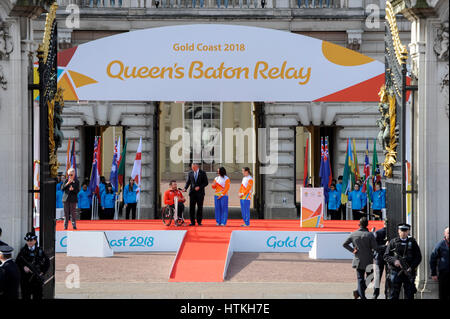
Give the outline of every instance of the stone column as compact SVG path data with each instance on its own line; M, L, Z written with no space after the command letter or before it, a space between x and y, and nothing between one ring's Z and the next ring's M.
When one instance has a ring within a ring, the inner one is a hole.
M448 73L448 44L446 60L440 61L436 52L438 31L442 26L443 21L448 19L448 1L436 1L434 8L418 9L405 8L402 12L412 23L412 29L410 49L412 64L412 73L417 80L418 90L416 97L414 120L416 124L416 134L415 141L416 151L413 155L416 161L417 201L416 210L413 214L413 235L417 240L422 252L423 260L419 267L417 279L419 296L423 298L437 298L437 283L430 279L429 258L434 245L443 238L443 231L449 222L449 200L447 192L449 188L449 169L448 165L449 153L448 135L449 131L449 119L445 109L446 102L440 89L440 74L445 67Z
M20 247L24 244L23 239L24 234L32 228L31 219L31 197L27 191L33 187L29 183L30 166L29 157L29 147L32 140L29 124L29 112L31 108L28 97L28 72L30 48L29 43L30 38L21 38L21 31L28 37L32 37L28 30L20 30L29 28L30 20L17 17L7 17L8 11L3 1L0 5L0 23L5 22L0 27L7 34L6 41L1 43L0 62L0 162L2 166L0 173L0 197L2 201L2 211L0 215L0 222L3 232L1 240L7 243L15 249L14 256L16 256Z
M172 103L170 106L170 127L171 131L177 128L183 128L183 103ZM184 179L184 171L183 162L177 163L173 163L171 160L169 166L171 174L176 174L173 178L179 178ZM175 141L170 141L170 131L169 134L166 138L166 144L172 146ZM170 153L165 155L170 156Z
M274 103L266 104L265 109L266 123L267 129L274 128L278 129L278 167L275 173L262 175L265 182L265 209L264 216L268 219L291 219L296 218L297 214L295 203L295 165L294 161L295 139L295 128L298 124L298 120L296 114L286 114ZM270 137L267 132L266 139L267 145Z

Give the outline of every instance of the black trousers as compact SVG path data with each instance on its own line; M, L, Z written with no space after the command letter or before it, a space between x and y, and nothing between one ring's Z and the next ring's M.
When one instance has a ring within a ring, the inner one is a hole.
M380 210L373 210L372 213L373 211L373 216L374 216L376 220L381 220L382 218L382 211Z
M339 211L337 210L328 210L328 215L330 218L330 220L339 220L339 215L338 217Z
M137 203L128 203L126 209L126 219L129 219L130 215L130 210L132 214L132 219L136 219L136 211Z
M114 208L105 208L103 209L103 213L102 215L104 216L100 216L100 219L112 219L114 218L115 210Z
M359 220L363 217L366 215L362 212L360 211L362 210L352 210L353 218L353 220Z
M91 220L92 215L92 211L91 208L87 208L89 209L80 209L80 220Z
M367 277L371 275L373 271L371 272L366 272L365 270L361 269L356 269L357 273L357 281L358 285L357 290L359 295L361 299L366 299L365 295L365 291L367 288L366 281Z
M345 204L341 204L339 208L338 209L338 216L339 220L346 220L346 206Z
M29 277L26 278L23 278L25 279L21 281L21 291L22 299L27 300L32 300L30 299L37 300L41 300L43 296L43 287L37 283L33 281L29 282L28 279Z
M406 274L391 269L390 279L391 281L392 286L390 294L390 299L399 299L400 292L402 287L403 286L405 297L405 299L414 299L414 294L417 292L414 282L408 278Z
M449 276L449 272L442 272L442 270L439 274L438 278L439 284L439 299L448 300L450 300L450 287Z
M191 224L195 224L195 219L199 225L202 223L202 213L203 209L204 195L190 195L189 214L190 216ZM197 211L195 214L195 206L197 206Z

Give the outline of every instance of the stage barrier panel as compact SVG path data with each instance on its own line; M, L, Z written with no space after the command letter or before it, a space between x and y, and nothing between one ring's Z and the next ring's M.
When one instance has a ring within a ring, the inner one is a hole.
M114 253L105 234L105 232L101 231L68 231L67 234L67 256L76 257L110 257L114 255Z
M350 236L350 232L317 232L314 237L314 241L311 249L309 252L309 258L314 259L352 259L353 255L347 250L343 246L343 244L348 237Z

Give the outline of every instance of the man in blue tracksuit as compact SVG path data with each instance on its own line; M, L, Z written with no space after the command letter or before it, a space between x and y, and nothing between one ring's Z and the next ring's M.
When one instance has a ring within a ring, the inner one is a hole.
M136 219L137 194L137 191L138 187L135 183L134 179L130 178L129 181L129 185L125 186L124 185L123 195L123 199L126 210L126 219L129 219L130 215L130 210L132 214L132 219Z
M80 210L80 219L83 220L91 220L91 205L92 195L88 189L88 184L84 183L81 190L80 191L77 196L78 196L78 207Z
M386 191L381 188L381 182L377 182L375 185L375 191L370 194L372 202L372 211L374 216L376 220L381 220L382 216L382 212L380 211L385 208L386 208L385 197Z
M447 227L444 232L444 239L437 243L431 254L429 264L430 264L431 272L432 279L439 282L439 299L450 300L450 289L449 274L450 270L449 261L449 228Z
M365 213L361 210L365 207L367 198L365 193L360 190L360 186L357 182L354 187L354 191L350 192L348 196L348 200L352 202L352 206L353 220L360 220L360 218L365 217Z
M339 220L340 218L338 209L339 210L341 203L341 193L336 190L336 185L331 183L330 190L328 193L328 216L329 216L331 220Z

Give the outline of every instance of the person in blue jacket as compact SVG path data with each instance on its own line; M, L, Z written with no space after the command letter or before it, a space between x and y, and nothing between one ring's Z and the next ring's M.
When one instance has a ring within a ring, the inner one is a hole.
M138 186L133 182L135 182L133 178L130 178L129 181L129 185L128 185L124 187L123 196L123 200L125 205L126 213L126 219L129 219L130 215L130 210L132 213L132 219L136 219L136 214L137 198L136 200Z
M336 190L336 186L335 184L331 184L330 189L328 193L328 216L330 216L331 220L339 220L340 218L338 209L339 210L341 203L341 193Z
M444 239L438 242L432 252L430 256L429 264L433 281L437 281L439 284L439 299L450 301L450 284L449 275L450 271L449 260L449 226L444 231Z
M112 219L114 218L115 208L115 202L116 196L110 183L106 184L105 190L101 199L101 203L103 210L103 215L101 219Z
M63 173L59 172L57 178L58 182L56 186L56 218L57 220L61 220L64 219L64 206L62 200L63 195L64 193L62 189L61 188L63 181L62 182Z
M346 204L342 204L342 202L341 201L338 211L338 219L343 220L347 219L346 218ZM341 174L338 178L336 186L336 190L341 194L342 194L342 185L343 177ZM341 199L342 201L342 198Z
M100 176L100 184L98 185L99 189L99 202L100 200L99 207L99 212L98 214L100 219L100 216L104 216L104 211L102 203L102 198L105 191L106 181L104 176Z
M376 220L381 220L382 216L382 214L381 210L385 208L386 208L385 198L386 196L386 191L382 189L381 181L377 181L375 185L375 191L373 192L369 192L372 202L372 211L374 216Z
M92 210L91 209L91 205L92 195L88 189L88 185L85 183L83 183L82 188L78 194L78 207L80 210L80 219L83 220L91 220L91 214Z
M367 200L366 194L361 191L360 189L360 185L361 184L357 183L354 186L354 191L350 192L348 196L348 200L352 202L352 206L353 220L360 220L360 218L365 217L365 213L362 211L366 204L366 200Z

